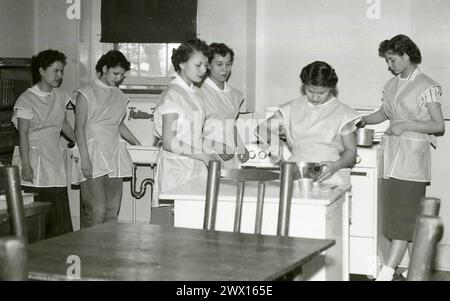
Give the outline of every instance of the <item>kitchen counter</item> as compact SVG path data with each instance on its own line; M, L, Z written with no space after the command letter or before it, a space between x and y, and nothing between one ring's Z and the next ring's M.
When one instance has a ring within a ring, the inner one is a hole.
M305 268L310 280L348 280L349 199L350 184L336 187L325 185L318 190L312 190L307 194L294 185L291 211L289 236L308 238L335 239L336 245L316 260L325 260L325 265L317 262L312 262ZM203 221L206 186L206 177L193 180L185 185L160 193L160 199L174 200L174 223L175 227L202 229ZM220 184L216 222L216 230L223 231L232 231L233 225L236 191L236 184L223 179ZM279 186L278 182L266 183L265 200L263 214L262 234L271 235L276 235L276 229L278 210ZM241 228L243 233L253 233L255 216L257 183L248 183L245 188ZM325 268L315 269L320 266Z
M315 206L329 206L340 198L344 192L349 190L351 186L347 185L339 186L322 184L319 189L312 188L307 194L300 190L296 180L294 184L292 203ZM197 200L205 198L206 190L206 178L200 178L181 186L165 192L160 192L160 199L173 200L178 198L183 195L184 200ZM221 201L230 202L234 202L236 198L236 186L231 180L221 180L219 198ZM279 184L275 182L266 184L265 199L265 203L278 203L279 193ZM256 202L257 186L256 182L246 183L245 190L245 200L248 202Z

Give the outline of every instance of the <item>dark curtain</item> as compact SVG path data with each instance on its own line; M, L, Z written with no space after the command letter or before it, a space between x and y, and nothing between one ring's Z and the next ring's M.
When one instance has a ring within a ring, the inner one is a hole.
M112 43L165 43L182 42L196 36L197 4L197 0L102 0L101 5L101 23L102 27L101 42Z

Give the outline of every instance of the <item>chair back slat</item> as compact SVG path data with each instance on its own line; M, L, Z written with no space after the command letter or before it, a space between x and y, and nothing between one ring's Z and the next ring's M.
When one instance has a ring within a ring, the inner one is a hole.
M261 234L262 225L263 213L264 202L265 190L265 183L263 182L259 182L258 185L257 197L256 210L255 226L254 231L255 234Z
M295 178L295 171L298 170L297 165L293 162L288 162L283 164L283 167L281 171L280 182L280 196L277 225L277 235L284 236L288 236L289 232L290 214L292 200L293 182Z
M438 198L426 197L421 201L419 209L419 215L424 215L437 216L439 215L441 200Z
M0 167L0 178L3 182L3 184L6 194L7 207L12 235L22 238L27 242L27 234L25 222L24 206L23 201L21 189L20 186L21 184L18 167L14 166L9 166L7 167Z
M220 178L220 161L211 161L208 167L207 189L206 194L206 199L204 213L204 219L203 228L209 230L215 230L215 223L217 207L217 202L219 190Z
M241 227L242 213L243 205L243 201L245 189L245 182L239 181L237 185L236 202L235 212L234 225L233 231L236 232L240 232Z
M443 235L443 224L441 219L437 216L423 215L418 218L418 221L415 231L415 238L408 270L407 281L426 281L430 280L430 277L437 246Z

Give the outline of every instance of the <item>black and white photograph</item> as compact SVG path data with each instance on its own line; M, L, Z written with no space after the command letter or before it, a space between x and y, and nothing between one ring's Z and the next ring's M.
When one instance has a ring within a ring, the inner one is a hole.
M165 282L167 296L189 296L204 299L223 296L281 296L285 282L297 281L332 282L450 281L450 137L448 133L450 117L450 0L0 0L0 281L141 281Z

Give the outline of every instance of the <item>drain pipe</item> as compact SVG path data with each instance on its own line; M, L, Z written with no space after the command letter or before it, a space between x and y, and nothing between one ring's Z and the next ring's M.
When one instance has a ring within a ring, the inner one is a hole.
M136 185L137 178L136 176L137 164L133 164L133 172L131 182L131 192L132 196L136 199L140 199L144 196L146 191L147 185L149 185L151 190L151 199L153 199L153 190L154 180L150 178L147 178L142 181L138 192L136 189L137 183Z

